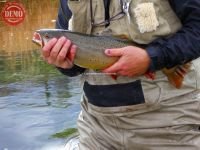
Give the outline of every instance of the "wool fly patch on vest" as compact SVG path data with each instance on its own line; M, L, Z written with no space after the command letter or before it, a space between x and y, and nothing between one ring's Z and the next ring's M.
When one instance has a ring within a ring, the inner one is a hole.
M156 14L154 7L154 4L149 2L150 3L146 3L138 4L137 6L134 10L136 21L137 24L140 32L142 33L155 31L159 25L159 24Z

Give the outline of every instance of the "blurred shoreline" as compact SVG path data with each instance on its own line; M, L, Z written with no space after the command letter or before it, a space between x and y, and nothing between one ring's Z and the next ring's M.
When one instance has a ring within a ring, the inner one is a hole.
M8 54L8 55L16 52L31 51L29 50L40 49L36 45L32 43L32 37L35 30L43 28L54 28L57 15L58 7L59 4L57 0L52 0L48 1L44 0L43 1L39 0L30 1L26 0L18 0L17 2L21 3L24 7L26 12L26 15L24 21L18 25L14 26L11 26L5 23L1 16L0 21L0 53L3 52ZM5 1L0 1L0 9L1 11L5 4Z

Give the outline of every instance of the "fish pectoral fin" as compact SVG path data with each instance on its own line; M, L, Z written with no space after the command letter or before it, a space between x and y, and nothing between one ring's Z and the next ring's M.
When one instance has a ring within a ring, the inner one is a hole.
M155 72L147 72L143 75L148 79L154 80L156 77L156 76Z
M117 77L119 76L115 75L110 75L110 76L113 80L117 80Z

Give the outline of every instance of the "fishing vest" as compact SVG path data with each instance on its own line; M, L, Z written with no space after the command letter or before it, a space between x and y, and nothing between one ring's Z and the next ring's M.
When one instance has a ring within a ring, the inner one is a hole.
M149 111L153 109L158 109L163 102L169 99L192 92L200 88L200 58L191 62L192 64L188 73L185 75L182 87L179 90L170 84L165 74L161 71L156 71L156 78L153 80L149 79L144 76L134 77L128 77L120 76L115 80L108 75L103 74L100 72L92 70L87 70L82 76L84 83L84 96L89 102L89 109L93 114L96 113L107 112L123 115L123 111L133 110L137 110L137 113L143 113L145 106L145 111ZM139 44L148 44L157 38L170 36L177 32L182 26L180 21L172 9L168 1L169 0L132 0L128 11L129 13L119 19L111 21L109 27L101 26L93 27L91 23L91 16L93 16L95 22L99 22L104 21L105 17L104 10L104 4L103 0L92 0L92 6L89 0L81 0L77 1L73 0L68 0L68 5L71 10L73 15L71 20L72 26L72 30L78 32L89 34L111 34L114 36L120 36L125 37ZM111 0L110 5L110 17L114 16L123 10L119 0ZM130 99L134 99L131 103ZM119 101L117 105L115 101Z

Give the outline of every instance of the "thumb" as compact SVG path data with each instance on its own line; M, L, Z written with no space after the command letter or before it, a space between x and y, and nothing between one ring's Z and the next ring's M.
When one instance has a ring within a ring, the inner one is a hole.
M118 57L123 55L124 49L123 48L120 48L116 49L107 49L105 50L105 54L108 56L113 56Z

